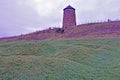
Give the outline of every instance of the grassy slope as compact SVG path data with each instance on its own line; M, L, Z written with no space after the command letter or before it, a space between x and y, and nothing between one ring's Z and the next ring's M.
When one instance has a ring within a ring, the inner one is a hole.
M76 27L69 29L71 30L66 31L66 33L64 35L65 37L70 38L82 38L80 39L84 38L83 39L87 38L91 39L89 38L93 39L94 37L94 39L98 38L102 39L101 38L107 39L105 38L115 38L120 37L120 21L114 21L112 22L95 23L91 23L87 24L79 25Z
M114 38L120 38L120 21L112 21L110 22L91 23L78 25L76 27L68 28L70 29L65 29L65 32L63 34L56 32L56 29L48 29L40 31L35 31L37 32L30 33L23 35L10 37L4 38L0 38L0 42L3 41L21 40L47 40L54 39L54 40L63 38L66 39L71 38L69 39L73 38L86 39L99 39L103 38L101 39Z
M20 41L6 42L0 43L0 79L7 80L119 80L120 78L119 73L120 75L120 39L109 39L105 40L64 40L44 41L36 41L30 42L24 41Z

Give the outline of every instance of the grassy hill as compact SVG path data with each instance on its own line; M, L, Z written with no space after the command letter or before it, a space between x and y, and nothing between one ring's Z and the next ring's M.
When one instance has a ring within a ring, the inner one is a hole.
M19 40L51 40L62 39L66 39L70 38L69 39L73 38L77 39L75 38L82 39L99 39L103 38L101 39L112 38L120 38L120 21L112 21L108 22L94 23L85 24L77 25L76 27L70 28L66 30L65 31L63 34L58 31L58 33L55 28L53 29L48 29L40 31L38 31L31 33L23 35L10 37L6 38L0 38L0 41L4 41Z
M93 40L77 40L73 39L75 40L58 40L38 41L22 41L16 40L18 41L2 42L0 44L0 80L120 80L120 39L103 39L97 40L99 39Z
M87 38L88 39L93 38L91 39L95 38L93 39L100 38L105 38L103 39L108 38L115 38L120 37L120 21L112 21L110 22L97 23L93 23L78 25L78 26L68 30L65 35L66 38L82 38L80 39L84 38L83 39Z

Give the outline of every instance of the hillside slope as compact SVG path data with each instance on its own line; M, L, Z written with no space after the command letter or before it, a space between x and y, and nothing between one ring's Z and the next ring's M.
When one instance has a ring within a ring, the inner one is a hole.
M84 39L89 39L93 38L91 39L102 38L116 38L120 37L120 21L112 21L110 22L96 23L92 23L79 25L75 27L65 30L65 32L63 33L56 32L56 29L49 29L41 31L39 31L28 34L18 36L6 38L1 38L0 41L16 40L46 40L50 39L48 40L53 39L66 39L71 38L69 39L73 38Z
M3 80L120 80L120 75L119 77L120 71L120 39L108 39L106 40L61 40L41 41L20 41L4 42L0 43L0 79Z
M120 21L114 21L112 22L95 23L91 23L87 24L79 25L78 26L74 28L69 30L69 31L66 32L65 37L70 37L74 38L72 37L79 38L110 38L114 37L112 38L116 37L120 37Z

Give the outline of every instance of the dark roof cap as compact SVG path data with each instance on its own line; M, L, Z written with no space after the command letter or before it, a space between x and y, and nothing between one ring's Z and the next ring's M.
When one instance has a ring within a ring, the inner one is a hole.
M76 9L69 5L65 8L64 9L64 10L69 9L73 9L74 10Z

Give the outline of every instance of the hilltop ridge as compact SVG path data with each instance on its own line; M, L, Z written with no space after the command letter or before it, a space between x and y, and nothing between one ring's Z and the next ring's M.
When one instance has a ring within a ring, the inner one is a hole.
M43 40L58 39L70 39L68 38L72 39L70 38L85 39L94 39L105 38L103 39L108 38L120 38L120 21L111 21L109 22L94 23L82 24L78 25L75 27L70 28L61 33L61 28L56 28L43 30L34 32L31 33L18 36L9 37L5 38L0 38L0 41L18 40Z

